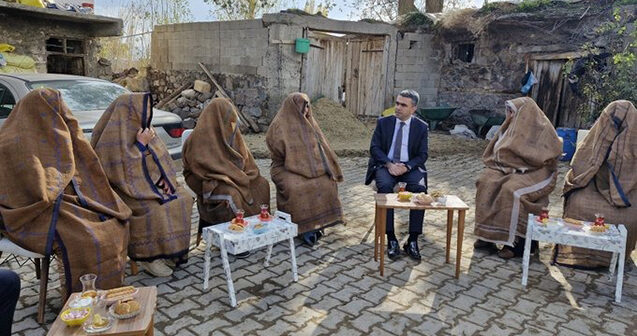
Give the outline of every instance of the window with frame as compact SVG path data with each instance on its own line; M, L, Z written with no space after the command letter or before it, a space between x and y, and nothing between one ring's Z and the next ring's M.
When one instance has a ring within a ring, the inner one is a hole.
M458 59L462 61L467 63L471 63L473 61L475 48L475 44L473 43L462 43L457 45L456 50L456 59Z
M47 73L57 73L79 75L85 75L85 40L77 39L54 37L52 37L46 40L47 60Z

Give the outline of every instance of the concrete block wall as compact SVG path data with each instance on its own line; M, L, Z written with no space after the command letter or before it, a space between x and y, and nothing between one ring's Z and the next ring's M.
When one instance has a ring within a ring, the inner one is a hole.
M242 20L237 21L199 22L156 26L152 35L151 58L151 64L154 68L166 71L197 71L199 62L206 64L213 73L222 73L256 75L262 65L268 44L268 29L264 27L261 20Z
M414 33L408 32L398 36L396 59L396 64L394 82L394 98L402 89L414 89L419 93L421 98L419 104L420 107L429 107L436 106L437 102L441 68L441 51L436 48L433 40L434 34L418 33Z
M270 114L273 117L284 99L290 93L299 91L301 83L301 74L302 60L301 55L295 52L295 45L288 43L280 43L283 41L290 41L303 36L303 28L299 26L280 24L271 24L269 27L269 40L263 67L259 69L258 74L267 79L267 84L269 95L269 106L271 107Z

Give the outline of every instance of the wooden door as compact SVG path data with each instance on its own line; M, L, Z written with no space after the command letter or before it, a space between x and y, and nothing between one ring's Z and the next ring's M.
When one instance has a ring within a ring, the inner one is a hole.
M554 126L558 125L560 110L560 106L562 91L562 87L564 82L562 72L565 60L536 60L534 63L534 73L537 78L538 82L533 88L532 93L533 98Z
M555 127L559 127L580 128L582 121L579 116L578 110L584 101L583 97L574 92L569 83L567 77L562 74L566 59L557 59L555 60L538 60L534 61L534 74L537 76L538 82L533 88L532 93L532 97L543 111Z
M386 68L383 63L384 56L388 51L389 44L385 42L385 37L369 37L349 40L347 49L346 82L346 107L357 115L362 116L378 116L384 110L384 98L386 82L385 77Z
M301 91L305 92L312 99L322 96L335 101L339 101L339 95L342 91L344 87L344 79L346 59L347 41L336 37L332 37L317 33L309 32L309 38L312 45L304 61L302 73L302 80Z

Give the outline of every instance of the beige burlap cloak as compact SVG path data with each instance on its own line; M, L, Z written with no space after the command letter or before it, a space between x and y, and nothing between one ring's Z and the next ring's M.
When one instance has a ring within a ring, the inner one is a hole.
M313 117L309 98L304 93L292 93L284 101L280 109L270 125L266 137L266 142L270 151L272 160L271 171L272 181L276 184L277 196L277 209L291 214L293 222L298 224L299 233L314 230L337 223L342 221L342 206L338 197L337 182L343 181L343 175L335 154L329 145L319 126ZM304 111L305 105L309 106L309 112L305 116Z
M205 108L198 120L195 128L183 147L183 154L184 176L188 185L197 195L197 203L201 220L199 230L203 229L201 225L219 224L231 220L238 209L245 210L245 217L258 214L262 204L270 205L270 189L268 181L261 176L255 161L250 151L247 147L237 125L238 116L233 105L228 99L216 98Z
M136 139L137 131L151 124L152 115L150 94L134 93L121 95L109 106L95 126L92 134L91 143L100 160L112 187L132 210L133 214L130 220L130 240L128 246L128 254L132 260L143 261L171 258L179 263L185 261L189 249L191 218L193 198L178 184L173 162L165 145L159 137L154 137L145 149ZM172 193L168 195L156 184L161 178L167 183Z
M525 237L527 220L529 212L539 214L541 208L548 205L548 196L555 187L557 176L557 163L562 151L562 143L559 139L553 126L533 100L527 97L513 99L506 102L509 112L497 135L490 142L483 155L483 161L486 166L476 183L477 190L476 195L475 234L480 240L513 246L515 236Z
M112 189L96 155L58 91L47 89L36 89L20 100L11 113L0 130L0 213L4 221L3 233L12 241L29 250L46 255L56 254L63 266L63 281L67 293L81 290L80 276L87 273L97 274L96 286L102 290L122 285L126 261L126 253L129 236L127 220L132 212Z
M563 192L564 198L564 216L587 221L594 221L596 212L603 214L607 223L624 224L628 232L627 247L627 261L635 246L637 235L637 166L637 111L630 101L620 100L609 104L597 120L584 140L578 144L576 152L571 162L571 168L566 175ZM611 253L559 245L556 249L556 262L563 264L590 267L609 267Z

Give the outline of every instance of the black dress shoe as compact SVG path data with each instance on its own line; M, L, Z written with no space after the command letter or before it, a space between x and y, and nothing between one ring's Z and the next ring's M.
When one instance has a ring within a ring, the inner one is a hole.
M407 242L403 247L406 253L407 254L413 259L419 261L421 260L421 257L417 243L417 241L410 241L412 242Z
M397 240L389 240L388 242L388 246L387 250L388 256L391 260L396 260L400 255L400 250L399 245Z

